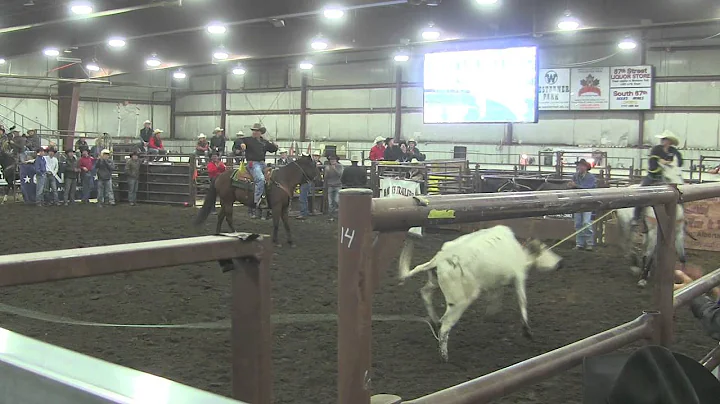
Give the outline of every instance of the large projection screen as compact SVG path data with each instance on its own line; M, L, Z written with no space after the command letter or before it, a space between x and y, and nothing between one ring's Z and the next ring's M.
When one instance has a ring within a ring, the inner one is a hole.
M538 91L537 84L538 64L536 47L516 47L512 48L430 53L424 56L424 96L423 115L425 124L460 123L533 123L538 121Z

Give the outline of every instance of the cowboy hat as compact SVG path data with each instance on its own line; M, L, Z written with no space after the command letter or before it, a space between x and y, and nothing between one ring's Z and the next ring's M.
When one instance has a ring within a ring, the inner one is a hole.
M217 127L213 130L214 133L219 132L223 132L224 130L223 128Z
M146 120L145 119L144 124L150 124L153 123L149 120Z
M385 138L381 136L377 136L374 141L374 143L383 142L385 141Z
M592 167L592 166L588 161L584 159L580 159L576 164L577 166L581 165L585 165L588 171L590 171Z
M110 150L106 149L103 149L100 154L102 155L103 154L109 154L111 153Z
M206 138L206 135L202 133L201 132L198 136L198 138Z
M245 133L241 130L237 132L236 135L239 136L243 136L244 134Z
M417 142L414 138L410 138L407 142L409 145L409 143L413 143L417 144Z
M586 358L584 364L584 404L654 404L658 403L673 404L705 404L716 403L720 393L720 382L706 369L696 361L684 355L672 352L662 346L646 346L630 354L618 353Z
M260 131L263 129L265 129L264 125L263 125L260 123L256 123L252 125L251 130L254 131Z
M285 149L279 149L278 152L280 154L284 153L288 153L289 152Z
M156 129L152 132L155 134L164 133L164 131L160 129Z
M665 130L661 135L657 135L656 138L661 139L666 139L670 140L671 144L675 146L678 146L680 142L678 137L672 132L668 130Z

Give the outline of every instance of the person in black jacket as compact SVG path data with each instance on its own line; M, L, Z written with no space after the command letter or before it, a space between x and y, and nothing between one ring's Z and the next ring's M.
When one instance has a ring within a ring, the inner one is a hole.
M145 144L144 146L147 146L147 142L148 144L153 134L152 122L150 120L146 120L145 122L144 120L144 126L140 131L140 137Z
M265 184L266 152L275 153L279 147L270 141L266 140L261 136L267 131L261 124L257 123L252 126L252 137L243 138L241 148L245 153L248 170L253 177L255 186L254 193L254 199L255 207L260 203L265 188ZM254 217L254 207L250 207L250 214Z
M236 138L233 143L232 148L232 155L235 159L235 164L239 164L241 160L244 156L244 152L242 148L242 144L244 143L244 135L243 131L238 131L236 134Z
M403 157L403 153L399 145L396 143L394 138L388 137L385 142L386 144L386 148L384 152L384 161L399 161Z
M344 188L365 188L367 185L367 173L366 168L358 165L359 159L358 155L353 155L351 159L351 166L347 167L344 169L341 177L341 181Z
M224 133L224 129L218 127L213 130L213 136L210 140L210 151L216 153L221 156L225 155L225 151L227 138Z
M674 159L677 163L677 167L682 167L683 163L682 156L678 150L679 140L672 132L666 130L662 135L656 136L661 139L661 144L655 146L651 149L648 161L648 175L642 179L640 186L647 186L665 183L663 175L663 170L664 166L673 164ZM637 226L643 209L642 207L635 207L632 226Z

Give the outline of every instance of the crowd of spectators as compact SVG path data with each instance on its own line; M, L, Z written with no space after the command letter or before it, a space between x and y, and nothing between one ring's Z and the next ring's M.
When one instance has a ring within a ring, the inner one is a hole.
M409 162L417 161L420 162L425 161L426 157L417 147L417 143L415 139L411 138L407 142L403 140L397 141L391 137L385 138L379 136L375 138L375 144L370 151L370 161L386 161Z

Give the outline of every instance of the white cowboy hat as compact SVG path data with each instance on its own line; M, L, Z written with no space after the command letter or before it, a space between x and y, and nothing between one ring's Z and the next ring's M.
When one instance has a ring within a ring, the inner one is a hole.
M149 120L146 120L145 119L144 124L150 124L153 123Z
M101 155L104 154L109 154L111 153L110 150L106 149L104 149L101 151Z
M280 154L284 153L288 153L289 152L285 149L279 149L278 152Z
M164 131L160 129L155 129L153 133L155 134L164 133Z
M224 130L223 128L217 127L216 127L213 132L223 132Z
M408 143L412 142L417 144L416 140L414 138L410 138L407 142Z
M374 143L382 142L386 139L385 138L381 136L377 136L374 141Z
M680 142L679 138L672 132L668 130L665 130L661 135L657 135L656 138L661 139L667 139L671 141L671 142L674 146L678 146Z
M236 135L240 136L244 135L244 132L241 130L237 132Z
M198 138L206 138L206 135L202 133L201 132L198 136Z

